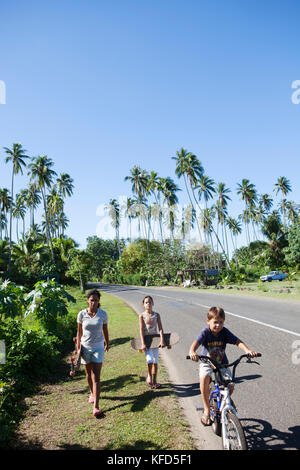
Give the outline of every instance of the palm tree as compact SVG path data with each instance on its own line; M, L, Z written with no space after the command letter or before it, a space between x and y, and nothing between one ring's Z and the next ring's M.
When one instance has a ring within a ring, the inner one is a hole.
M25 232L24 222L26 213L25 197L24 191L26 191L27 190L23 190L18 194L16 196L16 201L14 205L13 212L13 217L16 218L16 229L17 239L19 242L18 225L18 219L21 218L23 222L23 236Z
M249 244L250 242L250 237L248 225L249 225L251 218L250 207L254 207L257 200L257 195L255 185L251 183L248 179L243 179L241 183L237 185L237 194L240 195L245 204L245 209L243 212L241 217L244 222L246 230L246 234Z
M58 190L59 194L64 198L68 195L70 197L73 193L73 189L74 185L73 184L73 180L68 173L61 173L59 178L57 178L57 182Z
M178 196L177 198L176 192L180 191L179 187L175 183L169 176L165 178L160 178L160 185L164 199L164 203L165 201L167 205L168 218L171 238L172 240L175 227L175 207L178 201Z
M117 200L112 198L106 206L107 211L108 209L108 213L111 218L112 222L111 223L116 232L116 239L118 248L119 256L120 257L121 256L120 243L119 237L120 217L120 206Z
M154 214L157 214L158 218L161 238L162 243L163 243L163 239L162 218L162 214L161 209L158 210L158 215L157 213L157 209L160 208L160 195L162 194L162 184L161 179L155 171L151 171L149 175L148 180L147 194L152 194L154 195L155 201Z
M8 237L7 232L7 218L6 216L12 204L12 199L7 188L0 188L0 207L1 221L2 219L1 226L1 239L2 237L2 230L5 229L6 237Z
M62 196L58 193L55 186L53 186L51 191L49 195L47 197L47 210L49 218L52 224L52 231L53 237L55 234L55 230L58 229L59 231L59 226L57 222L57 219L62 212L63 212L63 208L64 204Z
M297 204L293 201L288 201L287 204L287 217L291 224L295 223L300 214L299 210L300 206L299 204Z
M139 166L135 165L130 171L131 175L125 177L124 181L130 181L132 186L132 192L137 195L138 199L142 199L145 195L147 190L148 182L148 176L146 171L141 169Z
M6 215L2 212L0 212L0 242L2 239L2 231L7 229L7 220Z
M183 177L186 190L190 203L195 211L191 195L189 191L188 184L189 183L194 198L195 200L194 190L197 184L197 180L203 175L204 169L201 163L195 155L183 148L176 152L176 157L171 158L176 161L176 166L175 173L179 179ZM202 243L202 237L200 228L197 216L196 221L200 240Z
M280 190L282 194L284 196L286 196L290 191L291 193L291 187L290 182L286 177L282 176L277 179L277 181L274 186L274 191L276 191L276 196Z
M8 269L9 275L11 272L11 255L12 233L12 218L13 214L14 192L14 176L19 173L23 174L23 169L21 168L26 166L25 159L30 158L23 152L27 151L22 148L22 146L20 143L14 143L12 149L4 147L5 152L8 156L4 159L6 163L11 162L13 167L12 169L11 192L12 203L10 209L10 221L9 244L9 262Z
M129 239L131 244L132 239L131 226L132 218L133 220L136 216L136 213L134 207L134 199L127 197L125 207L124 215L128 218L129 224ZM128 236L128 231L127 234Z
M263 207L264 211L265 210L268 214L273 204L273 200L270 195L269 195L265 193L265 194L260 195L259 200L259 206Z
M287 210L286 204L286 200L285 198L288 193L291 192L291 187L290 182L286 177L282 176L277 179L277 181L274 186L274 191L276 192L276 196L280 191L282 193L282 197L280 207L280 209L283 215L283 222L284 226L286 225L285 221L286 217L286 208Z
M199 189L198 194L199 198L199 202L201 200L202 196L203 195L205 202L205 206L207 209L207 201L213 197L213 195L216 191L214 185L214 180L203 174L199 177L199 178L195 187L195 189Z
M37 189L37 185L35 182L31 182L33 183L30 183L27 191L27 195L26 202L27 206L30 210L30 225L32 229L35 225L34 220L34 212L36 208L37 208L41 201L41 198Z
M45 155L32 158L32 163L29 164L30 172L30 180L36 182L36 186L41 192L43 200L44 208L44 213L46 225L46 230L48 242L50 245L51 251L52 263L55 264L54 254L52 240L50 232L49 222L47 210L46 197L46 188L48 188L52 185L53 178L56 174L56 172L50 168L54 165L53 164L52 160Z
M226 220L226 223L230 231L232 242L233 247L236 252L237 246L236 241L236 237L242 232L242 228L241 225L238 220L233 218L229 216Z
M182 175L184 178L185 184L189 199L192 205L193 205L191 197L188 190L187 181L188 180L191 188L194 200L197 206L202 214L203 216L203 210L200 206L195 196L194 190L197 184L197 180L204 174L204 170L202 165L196 156L182 148L180 152L177 152L177 156L171 158L177 161L176 168L175 172L179 179ZM212 228L213 232L223 252L226 261L229 266L229 261L225 251L213 227ZM202 241L201 231L199 225L197 217L196 219L197 225L201 243Z

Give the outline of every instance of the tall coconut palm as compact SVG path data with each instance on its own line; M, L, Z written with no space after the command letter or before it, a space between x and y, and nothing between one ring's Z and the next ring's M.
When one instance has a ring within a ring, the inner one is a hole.
M33 228L35 224L34 219L34 212L37 208L41 201L41 198L39 192L37 188L37 184L35 182L31 182L28 187L27 194L26 202L27 206L30 210L30 227Z
M175 173L179 179L183 177L186 190L190 203L195 211L194 200L195 199L194 190L197 184L197 180L203 175L204 169L200 161L195 155L183 148L181 148L172 159L176 161ZM202 235L198 219L196 216L196 222L200 239L202 243ZM191 192L194 195L192 200Z
M12 199L7 188L0 188L0 211L2 223L1 228L1 239L2 237L2 230L5 230L5 235L8 239L7 224L7 217L8 211L9 211L12 204Z
M4 212L0 212L0 241L1 241L3 237L2 238L2 233L3 231L7 231L7 220L6 216Z
M119 258L121 256L120 243L119 235L120 219L120 207L119 202L115 199L111 199L107 205L106 204L106 208L111 219L111 225L115 228L116 236L116 240L119 254Z
M295 221L299 218L300 214L299 208L300 210L300 205L295 203L294 201L288 201L287 206L287 215L288 219L291 224L295 223Z
M202 174L199 178L196 185L195 189L198 189L198 193L199 201L201 201L203 195L203 197L205 202L205 206L207 209L207 203L209 199L213 198L213 194L216 193L214 180L209 177L206 175Z
M4 146L4 150L7 155L5 159L5 163L12 163L12 170L11 189L11 193L12 203L10 209L10 217L9 240L9 262L8 269L9 275L11 272L11 256L12 234L12 220L13 214L14 192L14 176L19 173L23 174L23 167L26 167L25 159L29 158L29 156L25 155L26 150L22 146L20 143L14 143L12 149L5 147Z
M131 244L132 238L131 226L132 220L136 217L136 213L134 207L134 199L129 197L127 197L124 209L124 214L127 218L129 222L129 239ZM128 236L128 231L127 234Z
M280 191L282 193L282 197L280 205L280 209L283 215L283 221L284 227L286 224L286 200L285 198L290 191L291 193L291 186L290 182L286 177L282 176L277 179L277 181L274 186L274 191L276 192L276 196Z
M73 180L68 173L61 173L59 178L57 178L57 185L59 194L64 198L68 195L70 197L73 193L73 187L74 189Z
M52 240L50 232L49 220L47 211L46 196L46 189L50 187L53 181L54 176L56 176L56 172L50 168L54 165L53 164L52 160L45 155L32 158L32 163L29 164L30 172L30 180L36 182L37 188L41 191L44 207L44 213L46 225L46 230L48 242L50 244L52 263L55 264L54 252L53 247Z
M199 204L195 195L195 188L197 184L197 180L204 174L204 170L202 165L196 156L182 148L180 152L177 152L177 156L171 158L176 160L176 168L175 172L179 179L182 175L184 178L185 184L189 199L194 208L194 206L190 194L188 190L187 181L188 179L192 192L194 201L203 216L203 210ZM212 228L213 232L222 250L226 262L229 266L229 260L216 232L215 231L213 226ZM201 243L202 241L201 231L197 218L196 219L197 226L199 233Z
M234 250L238 249L237 248L237 245L236 240L237 236L242 232L242 228L241 225L238 220L233 218L229 216L226 220L226 223L230 231L232 243Z
M160 185L164 199L164 201L167 205L167 217L169 224L171 239L173 239L173 237L175 226L175 207L178 201L177 192L181 190L176 184L169 176L165 178L160 178Z
M55 235L56 228L59 232L59 226L57 222L58 217L63 211L64 202L62 196L57 192L56 187L57 186L53 186L51 190L51 191L47 197L47 210L49 218L51 222L50 227L52 224L52 233L54 237Z
M266 193L259 196L259 202L258 200L259 206L263 207L263 209L267 212L265 213L269 213L271 208L273 204L273 200L269 194Z
M132 192L137 195L138 199L142 199L145 195L147 191L148 183L148 176L146 171L141 169L139 166L135 165L130 171L131 173L130 175L125 177L124 181L130 181L130 182L132 186Z
M23 236L25 232L24 222L25 220L26 211L26 207L24 198L24 194L20 193L18 194L17 194L15 199L16 199L13 210L13 216L16 220L16 229L17 241L19 241L19 237L18 222L19 219L22 219L23 223Z
M242 182L237 185L237 193L245 203L245 209L243 212L241 217L243 221L245 226L248 243L250 243L249 224L251 219L250 208L254 206L257 199L257 194L256 189L254 184L247 179L243 179Z
M161 240L163 244L163 239L162 218L162 213L160 209L157 214L157 209L159 209L161 203L160 198L161 193L162 195L162 187L160 178L157 173L158 172L152 171L151 171L149 175L148 180L147 194L153 194L155 199L155 203L153 215L157 215L158 219L161 239Z

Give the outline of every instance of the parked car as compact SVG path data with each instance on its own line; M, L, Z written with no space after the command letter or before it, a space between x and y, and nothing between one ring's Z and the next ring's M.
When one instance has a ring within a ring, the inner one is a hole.
M272 271L265 275L260 277L260 278L263 282L267 281L270 282L273 280L277 280L281 281L287 277L289 275L286 273L281 273L278 271Z

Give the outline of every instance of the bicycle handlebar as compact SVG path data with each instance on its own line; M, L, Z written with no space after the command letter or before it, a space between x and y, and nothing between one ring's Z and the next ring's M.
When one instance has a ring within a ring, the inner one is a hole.
M209 362L215 370L216 372L220 372L220 369L227 368L233 366L233 380L235 376L235 370L237 366L243 358L247 358L248 360L247 362L253 363L257 363L255 361L251 361L252 357L250 354L243 354L237 359L231 363L224 363L224 364L216 362L216 361L208 356L204 356L198 355L198 359L201 361L205 362ZM253 357L260 357L263 355L260 353ZM190 359L190 355L186 356L186 359Z

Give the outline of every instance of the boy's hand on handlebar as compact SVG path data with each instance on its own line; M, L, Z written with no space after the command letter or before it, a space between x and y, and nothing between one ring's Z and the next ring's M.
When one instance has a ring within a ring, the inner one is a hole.
M196 362L198 361L198 356L195 352L191 351L189 353L190 359Z
M250 350L246 353L251 357L255 357L260 356L260 353L255 351Z

